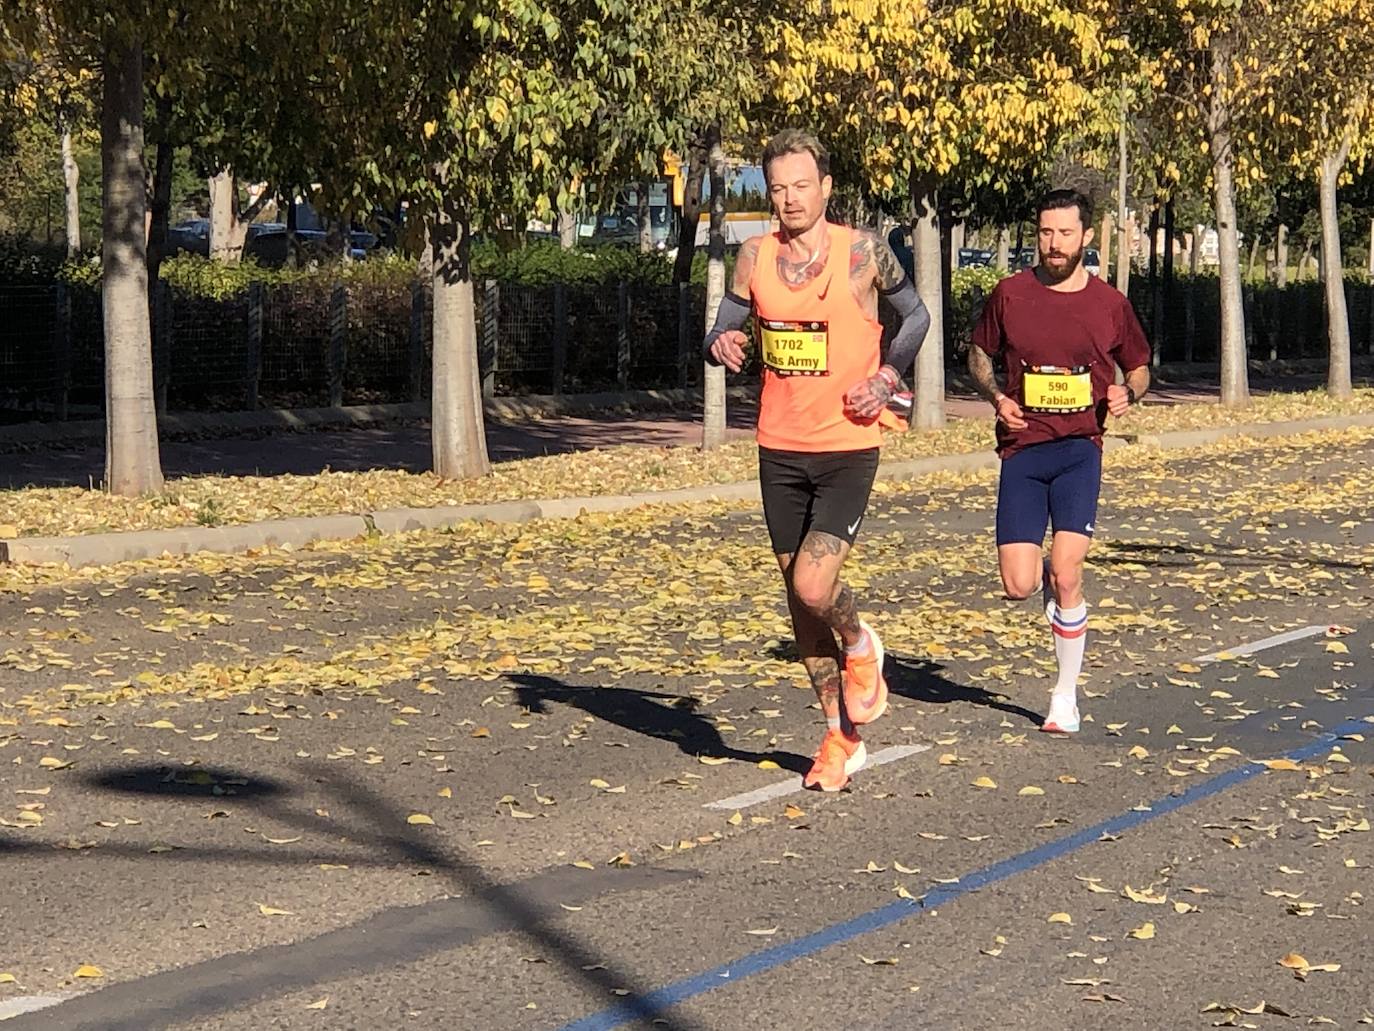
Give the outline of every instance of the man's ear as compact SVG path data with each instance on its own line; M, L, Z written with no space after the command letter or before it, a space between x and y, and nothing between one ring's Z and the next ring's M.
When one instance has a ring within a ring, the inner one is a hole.
M1092 245L1095 235L1093 227L1089 227L1084 231L1083 245L1085 248Z
M831 195L833 187L833 178L829 175L825 175L821 181L821 187L823 198L828 201Z

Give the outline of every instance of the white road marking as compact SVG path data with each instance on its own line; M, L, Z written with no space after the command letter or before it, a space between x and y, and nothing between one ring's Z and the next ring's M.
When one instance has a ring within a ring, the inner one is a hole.
M1247 656L1271 648L1323 634L1328 630L1326 625L1303 628L1272 636L1252 643L1225 649L1192 659L1197 663L1215 663L1231 658Z
M0 1021L2 1021L59 1004L73 997L70 993L66 995L46 995L22 996L0 1001Z
M754 806L770 800L803 790L801 776L795 776L768 786L705 804L704 808L722 810L738 810ZM870 755L862 770L876 766L889 763L932 749L930 744L892 746Z

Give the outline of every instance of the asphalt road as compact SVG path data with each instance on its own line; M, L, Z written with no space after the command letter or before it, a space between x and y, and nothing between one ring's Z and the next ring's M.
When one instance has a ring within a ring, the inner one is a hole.
M790 651L760 515L740 507L681 508L370 541L256 558L214 557L31 580L0 596L0 863L6 871L0 1014L61 1000L6 1023L15 1029L504 1028L1141 1028L1357 1026L1374 1020L1374 957L1368 915L1374 723L1371 432L1112 457L1088 583L1091 623L1080 736L1067 741L1038 734L1052 672L1049 632L1036 608L997 596L991 535L993 477L985 474L879 489L850 575L888 646L894 710L865 735L878 764L833 797L794 790L819 735L817 714Z

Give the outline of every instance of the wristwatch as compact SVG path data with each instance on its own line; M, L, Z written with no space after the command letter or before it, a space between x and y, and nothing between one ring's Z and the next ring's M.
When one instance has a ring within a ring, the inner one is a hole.
M1134 405L1138 402L1138 398L1132 387L1128 385L1126 387L1126 391L1128 399L1128 405Z

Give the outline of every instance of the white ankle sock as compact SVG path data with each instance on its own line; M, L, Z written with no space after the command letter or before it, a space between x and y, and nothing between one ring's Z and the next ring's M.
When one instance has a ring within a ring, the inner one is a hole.
M860 657L870 653L872 649L872 644L869 633L865 630L862 634L861 639L857 643L852 646L844 646L845 654Z

